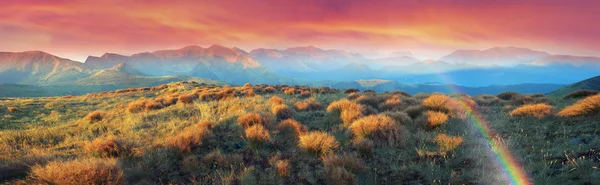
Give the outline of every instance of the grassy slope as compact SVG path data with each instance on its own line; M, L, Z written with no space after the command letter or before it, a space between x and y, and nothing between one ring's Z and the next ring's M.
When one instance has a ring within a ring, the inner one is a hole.
M191 183L196 182L213 183L231 180L238 183L292 183L317 184L330 183L321 159L307 154L274 128L267 127L273 139L270 143L258 148L251 147L244 136L244 130L236 121L237 117L249 111L269 115L272 106L268 99L274 95L283 96L288 106L293 107L293 103L306 99L296 95L285 95L280 92L252 97L242 97L219 101L197 101L189 105L177 104L162 109L133 114L124 112L128 103L141 98L152 98L164 95L190 93L201 87L186 85L172 85L166 90L118 93L95 97L41 98L0 101L0 175L0 179L25 178L31 164L39 163L44 164L49 161L95 158L83 149L86 143L96 138L115 135L133 144L138 152L128 157L120 157L127 183ZM453 118L447 123L435 129L424 129L418 119L400 124L404 130L403 143L396 146L376 146L372 154L358 154L352 143L352 135L340 125L340 118L322 109L313 111L296 111L293 117L312 131L321 130L333 134L341 146L333 152L338 155L348 154L357 155L364 169L353 173L358 184L464 184L480 184L505 183L492 163L493 158L477 133L463 119ZM495 141L506 143L532 176L535 183L586 184L599 177L597 152L587 152L599 145L597 118L546 118L541 120L526 118L511 118L500 104L480 108L501 138ZM213 135L204 145L189 152L174 151L166 147L166 138L173 137L202 119L214 121ZM427 158L419 157L418 151L436 151L438 146L432 141L435 136L442 133L465 138L463 144L446 156ZM291 174L284 178L278 176L269 160L277 157L291 160ZM311 97L326 106L333 101L345 98L345 94L340 93L326 94L312 93ZM212 155L219 151L233 162L228 165L201 162L208 156ZM90 123L82 118L95 109L108 113L101 122ZM559 108L572 103L556 99ZM5 107L17 107L18 113L9 113ZM232 156L242 156L243 160L236 163ZM415 96L415 100L423 99Z
M572 92L579 90L593 90L600 91L600 76L599 76L588 79L569 85L559 89L548 94L549 96L562 97Z

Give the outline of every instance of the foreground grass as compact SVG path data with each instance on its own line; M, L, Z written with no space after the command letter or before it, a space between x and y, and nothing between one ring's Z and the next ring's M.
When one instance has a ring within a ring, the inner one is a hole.
M524 104L541 104L558 109L573 104L576 100L552 100L539 95L524 95L505 93L498 96L485 95L473 97L458 95L422 94L411 96L402 92L380 93L346 91L324 88L252 85L237 87L220 87L181 82L149 88L130 89L79 96L7 100L0 103L0 182L11 184L204 184L488 184L507 184L500 171L493 163L494 158L482 137L465 119L468 112L455 105L480 105L477 111L482 113L496 132L493 140L507 145L529 174L533 182L543 184L593 184L599 177L597 148L600 144L598 115L591 114L586 117L557 117L550 108L521 110L533 111L526 114L510 114L517 107Z

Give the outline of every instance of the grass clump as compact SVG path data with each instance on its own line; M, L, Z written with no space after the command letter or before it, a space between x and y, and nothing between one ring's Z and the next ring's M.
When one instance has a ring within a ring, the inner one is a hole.
M507 101L512 100L518 97L519 95L520 97L520 94L516 92L503 92L495 96L497 97L502 100L503 100Z
M244 128L248 128L254 125L264 125L263 119L261 115L257 113L247 113L243 115L242 115L237 118L237 122Z
M275 166L278 174L281 178L284 178L288 176L290 172L291 165L289 161L290 160L278 160L275 162Z
M600 94L596 94L598 95L591 96L584 99L580 100L576 103L570 106L568 106L561 110L557 115L563 117L585 116L600 112Z
M463 142L463 138L459 136L448 136L445 134L438 134L434 140L438 145L442 153L443 152L448 152L452 151L458 147Z
M270 136L269 131L265 129L263 125L256 124L251 126L245 130L246 139L248 140L250 144L253 148L257 148L270 140Z
M394 145L401 140L400 132L396 124L395 120L385 115L373 115L364 117L357 120L352 123L349 127L350 130L356 138L358 140L366 139L367 138L373 140L377 144L382 144L390 146Z
M97 110L90 113L86 116L85 115L84 119L89 121L91 123L97 122L102 120L106 115L106 113Z
M442 112L436 111L427 111L425 115L426 115L427 119L427 126L430 128L436 127L445 123L448 121L449 117L448 115Z
M448 104L449 100L450 102L450 97L446 95L438 94L433 94L423 100L422 105L427 108L431 110L448 112L449 111Z
M521 106L517 108L510 112L511 117L512 116L532 116L541 119L546 116L548 116L552 114L552 110L553 110L552 106L550 106L546 104L540 104L542 103L538 104L529 104Z
M356 179L355 174L364 169L361 164L360 159L350 155L344 154L343 156L331 155L326 156L322 157L323 164L325 169L325 173L327 182L331 184L358 184Z
M7 107L7 109L10 113L14 113L18 112L18 109L15 107Z
M188 94L184 95L180 95L178 98L178 102L180 102L184 104L189 104L193 103L194 100L197 99L197 95L195 94Z
M123 172L118 168L116 159L87 159L83 160L77 160L64 162L58 161L51 162L44 166L40 165L33 166L31 170L31 175L33 180L41 184L101 184L114 185L125 184Z
M399 96L395 95L394 95L388 99L383 103L382 102L379 106L379 109L383 111L384 110L393 110L398 108L398 107L401 103L402 102Z
M110 136L105 138L98 138L93 141L86 144L84 148L89 153L95 156L100 157L121 157L126 156L130 154L132 149L130 144L125 141L126 140L116 138L115 136Z
M277 131L278 129L280 133L286 135L292 135L296 137L296 138L306 133L307 132L307 128L297 121L292 119L287 119L283 121L277 126Z
M319 156L321 155L325 155L330 153L340 145L335 138L335 137L325 132L319 131L313 131L301 136L300 137L298 146L306 151L310 154Z
M292 118L294 111L286 105L276 105L272 107L272 113L276 116L278 120L283 120Z
M327 108L327 112L332 113L339 115L345 125L349 125L351 123L355 120L363 116L364 114L365 108L361 105L355 103L348 100L339 100L331 103Z
M212 133L210 130L212 127L210 122L204 121L200 121L199 123L186 128L180 133L174 136L167 138L167 145L174 149L178 149L183 152L187 151L188 152L197 147L201 146L206 138L212 135Z
M296 110L303 111L307 111L314 110L312 111L319 110L323 107L322 106L321 103L313 99L308 99L310 100L296 102L295 104Z
M273 96L269 99L269 103L270 102L274 105L278 105L286 103L284 102L286 101L282 98L278 96Z

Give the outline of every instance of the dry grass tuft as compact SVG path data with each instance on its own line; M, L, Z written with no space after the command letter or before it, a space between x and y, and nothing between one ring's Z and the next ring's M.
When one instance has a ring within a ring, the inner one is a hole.
M291 119L287 119L283 121L277 126L277 128L281 134L288 135L292 135L297 138L301 135L305 134L306 133L308 129L299 122L295 120Z
M348 125L351 123L355 120L363 116L365 111L365 108L361 105L355 103L348 100L339 100L331 103L327 108L327 112L338 114L342 120L344 124L344 125Z
M300 111L313 110L320 110L322 107L321 103L313 99L309 99L309 100L297 102L295 104L296 109Z
M256 148L269 141L270 140L270 136L269 131L265 129L263 125L257 124L251 126L245 130L246 139L249 141L250 145Z
M459 136L448 136L445 134L438 134L434 140L438 145L439 147L442 152L448 152L452 151L458 147L463 141L463 138Z
M189 104L193 103L193 102L197 97L197 95L195 94L189 94L185 95L180 95L178 98L178 102L180 102L184 104Z
M446 112L450 111L450 107L449 109L448 104L450 102L451 98L448 96L440 94L433 94L423 100L422 105L431 110Z
M395 95L394 95L388 99L383 103L379 105L379 109L383 111L388 110L397 110L399 105L400 105L402 101L401 100L399 96Z
M276 116L278 120L283 120L292 118L293 114L294 116L294 111L286 105L274 105L272 108L272 113Z
M450 117L446 114L442 112L436 111L428 111L426 112L427 120L427 126L430 128L432 128L443 124L447 122L449 118Z
M275 92L276 89L273 87L269 86L265 88L264 87L264 92L268 93L272 93Z
M364 169L361 164L360 159L350 155L344 154L343 156L331 155L326 156L322 157L322 159L325 169L326 179L329 183L334 184L356 184L357 182L354 174Z
M18 112L18 109L14 107L8 107L7 109L10 113L14 113Z
M254 125L264 125L263 119L260 114L256 113L247 113L238 117L237 122L244 128L248 128Z
M124 140L116 138L115 136L110 136L105 138L98 138L93 141L86 144L84 148L89 153L95 156L102 157L121 157L129 155L131 152L131 145Z
M88 114L84 119L89 121L91 123L97 122L102 120L106 115L106 113L96 110L97 111L94 111Z
M274 96L270 98L269 101L270 102L274 105L278 105L286 103L284 102L286 101L282 98L278 96Z
M561 110L558 114L559 116L564 117L584 116L600 112L600 94L595 95L587 97L587 98L580 100L576 103L570 106L568 106Z
M538 104L529 104L521 106L511 111L510 115L513 116L531 116L535 117L539 119L542 119L543 117L551 115L553 110L552 106L550 106L546 104L540 104L542 103Z
M395 120L385 115L373 115L361 118L353 122L349 127L350 130L358 141L366 138L373 140L377 144L382 144L392 146L401 141L401 134L396 124Z
M212 135L209 124L197 124L192 126L185 128L182 132L175 136L166 139L168 146L178 149L183 152L186 151L190 151L194 148L202 145L204 139Z
M277 170L278 175L282 178L284 178L288 176L290 171L291 166L289 161L287 160L278 160L275 164L275 166Z
M285 90L284 89L284 94L288 95L292 95L296 94L296 89L294 88L289 88Z
M79 160L63 162L57 161L51 162L44 166L38 165L32 167L31 172L31 178L41 184L98 184L116 185L125 184L123 173L118 167L116 159L87 159L85 160Z
M125 110L129 113L136 113L140 112L145 108L146 100L144 99L140 99L129 103L127 109Z
M589 90L580 90L569 93L565 97L564 95L564 99L570 99L583 98L595 95L600 93L599 91Z
M339 143L336 141L335 137L325 132L319 131L313 131L301 136L300 137L298 146L306 151L310 154L315 155L325 155L331 153L335 148L339 147Z
M145 110L156 110L164 108L165 106L160 100L156 100L154 101L150 101L146 103L145 104Z

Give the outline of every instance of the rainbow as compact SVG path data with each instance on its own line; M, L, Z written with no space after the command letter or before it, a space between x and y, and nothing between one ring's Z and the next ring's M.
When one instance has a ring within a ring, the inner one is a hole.
M456 106L465 112L467 120L474 126L484 139L488 149L493 155L495 159L495 163L499 169L503 172L503 175L508 182L513 185L528 185L532 184L522 166L514 157L506 146L500 142L495 142L493 136L495 136L494 132L489 125L489 123L480 112L477 111L477 104L470 104L463 101L453 101L453 106ZM455 88L457 86L449 85L445 85L451 93L459 94L461 91ZM440 78L447 84L451 84L449 78L442 75L444 73L438 73Z

